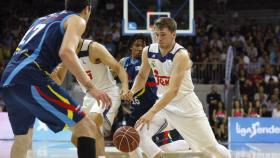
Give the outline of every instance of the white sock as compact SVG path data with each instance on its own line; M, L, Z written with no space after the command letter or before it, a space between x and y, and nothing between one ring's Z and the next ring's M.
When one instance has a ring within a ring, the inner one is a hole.
M107 158L104 156L98 156L98 158Z

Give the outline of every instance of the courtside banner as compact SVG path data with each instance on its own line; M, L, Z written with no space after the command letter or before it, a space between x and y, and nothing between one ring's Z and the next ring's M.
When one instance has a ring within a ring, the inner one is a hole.
M238 118L230 117L229 120L228 124L229 124L228 128L229 134L229 142L232 143L280 143L280 119L272 118Z
M69 141L71 137L71 133L69 129L67 129L57 133L55 133L49 129L47 125L46 124L42 122L37 119L36 118L35 124L33 130L33 140L37 140L51 141Z

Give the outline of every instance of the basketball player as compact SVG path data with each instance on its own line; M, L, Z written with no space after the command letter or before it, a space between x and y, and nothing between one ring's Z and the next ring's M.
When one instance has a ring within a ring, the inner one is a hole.
M132 99L134 93L138 92L145 84L151 68L156 79L158 89L157 94L159 98L152 108L136 122L135 128L140 129L140 146L148 157L161 157L160 148L152 141L150 135L155 134L154 126L159 123L164 121L164 117L172 127L176 128L181 135L187 140L193 150L202 150L208 157L225 158L230 158L230 153L226 148L217 143L207 118L203 110L202 105L198 98L194 92L194 87L191 78L191 66L192 64L187 50L175 42L177 25L174 19L165 17L156 20L154 29L157 43L151 44L149 47L145 47L142 54L142 64L131 91L123 97L127 99ZM150 151L156 150L160 151L156 155L152 155ZM143 142L149 142L151 146L143 146Z
M137 120L150 109L157 99L156 91L157 91L156 83L152 73L150 73L144 87L139 92L135 94L131 102L131 106L129 108L130 113L126 119L127 125L130 126L134 126ZM140 68L142 51L146 44L147 40L145 36L141 35L134 35L129 41L130 51L131 49L131 56L125 57L119 61L123 66L128 74L129 80L129 87L131 88L138 73ZM185 150L189 149L189 145L183 139L177 131L173 129L166 129L167 125L167 121L162 124L158 124L157 129L158 130L153 137L154 142L162 149L165 151L178 151ZM141 158L141 153L139 150L130 154L130 157L134 157ZM155 154L159 151L155 150ZM149 146L149 144L146 145Z
M11 151L11 158L25 158L28 149L32 142L29 129L33 127L35 119L36 118L47 124L49 128L55 132L58 132L69 126L71 130L78 138L77 149L79 158L95 158L95 135L97 127L81 109L77 102L71 98L67 93L50 78L50 74L58 63L62 62L87 90L87 92L101 102L104 106L109 108L111 104L111 100L106 93L96 88L83 70L75 52L82 34L86 27L87 22L91 13L91 0L65 0L65 11L54 13L37 19L30 27L22 39L3 73L1 81L1 89L4 101L7 106L9 117L15 138Z
M102 134L103 116L104 115L104 123L106 130L110 130L112 124L120 106L121 100L120 95L128 92L128 79L127 74L124 69L114 58L108 51L104 46L96 42L89 40L81 40L77 53L78 52L79 61L83 67L85 71L91 80L91 83L95 85L99 89L103 90L105 92L111 97L112 101L112 105L110 109L104 113L105 108L99 107L96 99L90 95L86 94L83 101L83 108L85 108L85 111L89 113L90 118L95 122L98 128L97 132L96 143L97 156L100 158L105 157L105 153L104 138ZM51 75L57 83L62 83L66 74L67 70L63 65L61 66ZM121 82L121 91L118 87L110 71L109 67L117 74ZM75 146L77 142L77 136L72 134L72 142ZM80 85L83 91L86 92L86 88L79 82Z

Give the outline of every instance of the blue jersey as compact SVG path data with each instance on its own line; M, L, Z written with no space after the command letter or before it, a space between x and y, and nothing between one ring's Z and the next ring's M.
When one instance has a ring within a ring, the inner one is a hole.
M66 19L73 15L77 15L73 12L63 11L62 12L54 13L38 19L32 24L22 39L8 64L3 73L0 86L6 86L15 84L38 85L45 85L49 84L53 82L48 74L61 62L60 58L58 54L64 35L64 23Z
M136 95L132 101L130 108L131 113L127 121L127 124L133 126L137 120L151 108L154 104L157 99L156 91L157 91L156 83L154 78L153 75L150 75L147 80L145 88L144 88L135 94ZM132 57L126 57L125 59L124 57L124 61L123 65L128 75L129 79L129 88L131 88L138 73L140 68L141 62L141 60L137 59L132 59Z
M128 73L129 83L129 88L131 88L138 73L140 69L141 64L141 60L139 59L132 59L132 57L126 57L124 60L124 67L127 73ZM157 90L157 89L155 80L153 76L154 75L150 75L147 80L146 85L155 95Z

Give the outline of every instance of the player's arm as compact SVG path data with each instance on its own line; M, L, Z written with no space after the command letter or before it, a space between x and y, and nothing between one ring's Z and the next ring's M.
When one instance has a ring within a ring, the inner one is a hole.
M83 69L78 60L78 58L75 51L78 46L79 41L86 27L86 21L81 18L77 16L72 16L66 21L64 25L66 30L64 36L61 47L59 53L60 59L61 57L62 62L76 78L78 80L85 86L88 87L90 82L90 80L83 70Z
M62 61L62 62L81 84L85 86L87 90L87 92L97 99L98 103L100 101L104 103L109 106L111 105L111 100L106 93L102 92L101 92L93 85L88 77L84 71L81 65L78 60L78 58L75 51L78 46L80 38L84 31L86 27L86 21L80 17L78 16L71 16L64 24L65 32L63 40L60 48L59 55Z
M131 91L133 94L137 92L143 88L145 87L145 85L150 73L150 66L148 62L148 47L146 47L143 49L142 56L142 60L141 64L140 69L135 79L135 81L132 88L131 87Z
M174 65L171 75L168 88L166 92L164 94L159 100L150 110L156 113L162 109L176 96L178 92L185 74L186 70L190 68L191 67L190 60L188 54L180 51L175 55L173 62Z
M51 74L51 78L59 85L61 85L63 82L65 78L67 71L67 69L65 65L61 63L62 64L59 64Z
M62 84L64 80L68 70L67 70L66 66L62 63L60 63L53 71L51 74L51 78L59 85L61 85ZM81 39L80 38L78 48L76 48L76 52L77 54L81 51L79 51L83 43L83 40Z
M108 66L116 73L120 80L122 85L122 93L127 93L128 91L128 77L126 72L124 69L114 58L103 45L100 44L95 42L96 43L91 44L89 54L90 52L90 56L94 53L96 57L100 59L102 63Z

